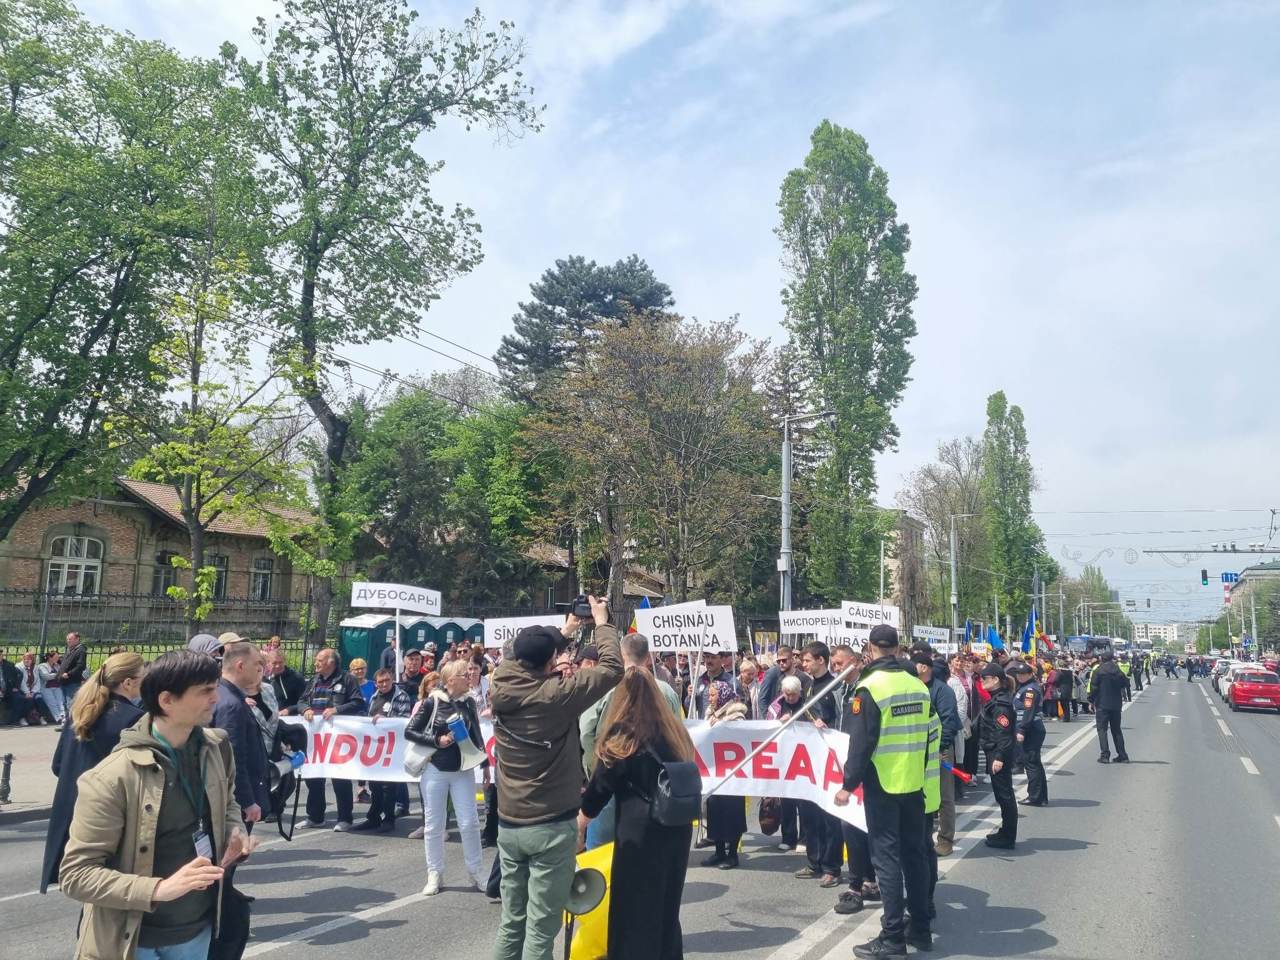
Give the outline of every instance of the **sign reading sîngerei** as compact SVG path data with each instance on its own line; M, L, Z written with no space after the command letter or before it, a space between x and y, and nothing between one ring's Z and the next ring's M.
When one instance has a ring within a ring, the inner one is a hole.
M545 626L559 628L565 623L564 614L549 614L532 616L486 619L484 623L484 645L486 649L501 649L523 629L532 626Z
M427 615L441 615L441 592L432 589L399 584L364 582L352 582L351 607L359 609L397 609Z
M652 651L710 652L736 653L738 649L732 608L728 606L708 606L701 601L694 603L635 610L637 631L647 637Z
M881 624L887 624L901 630L901 618L899 609L896 605L866 603L855 601L843 601L841 608L844 619L853 624L875 626Z

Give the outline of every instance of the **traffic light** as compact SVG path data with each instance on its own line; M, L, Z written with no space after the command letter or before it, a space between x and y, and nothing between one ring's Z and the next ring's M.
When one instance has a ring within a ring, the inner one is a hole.
M1151 602L1150 598L1146 598L1146 606L1149 610L1151 606Z
M1201 577L1202 585L1207 586L1209 582L1208 577L1207 569L1202 569L1201 573Z

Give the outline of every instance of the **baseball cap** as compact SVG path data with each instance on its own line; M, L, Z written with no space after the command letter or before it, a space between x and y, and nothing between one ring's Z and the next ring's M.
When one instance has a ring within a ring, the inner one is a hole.
M204 653L210 656L217 657L221 655L224 642L219 638L207 633L201 633L192 637L187 644L187 649L200 653ZM232 642L239 642L238 636L231 634L236 639Z
M580 648L575 662L580 663L585 660L600 661L600 654L598 648L594 645L588 644Z
M1034 672L1032 666L1025 661L1012 661L1007 668L1007 672L1013 675L1021 675Z
M524 661L535 667L543 667L555 654L557 647L563 640L563 634L557 629L545 626L530 626L520 630L513 643L513 652L516 659Z
M872 628L869 635L869 642L873 645L880 648L891 648L899 645L899 638L897 630L888 624L879 624Z
M914 651L911 656L911 661L918 665L922 665L933 668L934 664L932 657L928 653L921 651Z
M993 677L1002 680L1005 676L1005 671L999 664L993 663L988 663L980 672L980 677Z

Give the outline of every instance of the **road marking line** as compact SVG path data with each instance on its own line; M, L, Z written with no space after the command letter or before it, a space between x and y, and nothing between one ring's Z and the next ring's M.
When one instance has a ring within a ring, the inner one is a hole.
M1224 736L1232 736L1233 734L1225 722L1219 718L1217 722Z
M1240 759L1247 772L1252 775L1259 775L1259 770L1251 759L1247 757L1241 756Z
M1221 717L1220 711L1216 707L1212 706L1210 708L1211 712L1216 719Z
M38 890L32 891L0 897L0 903L11 901L39 894Z
M1280 815L1276 815L1275 818L1274 818L1276 822L1278 827L1280 827Z
M361 922L415 903L421 902L427 899L420 893L415 893L344 917L340 917L281 938L250 945L243 953L244 957L260 956L278 949L313 938L355 923Z

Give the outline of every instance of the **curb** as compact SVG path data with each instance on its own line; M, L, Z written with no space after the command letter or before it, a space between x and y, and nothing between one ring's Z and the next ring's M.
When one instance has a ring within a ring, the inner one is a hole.
M47 819L51 816L52 806L36 807L21 810L6 811L0 808L0 827L7 825L29 822Z

